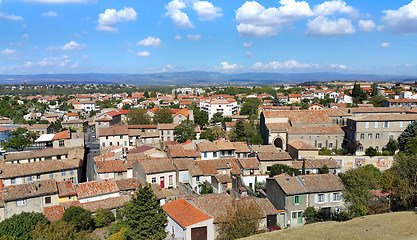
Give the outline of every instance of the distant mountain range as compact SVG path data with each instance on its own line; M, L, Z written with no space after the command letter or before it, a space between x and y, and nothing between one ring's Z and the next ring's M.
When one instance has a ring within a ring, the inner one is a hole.
M89 84L93 83L114 84L131 84L139 86L153 86L157 85L164 86L217 85L256 85L269 84L298 83L310 81L332 81L336 80L345 81L350 81L354 80L363 81L392 81L396 82L413 81L417 81L417 76L380 75L372 74L347 74L327 72L305 73L269 73L265 72L259 73L252 73L226 74L215 72L192 71L186 72L175 72L163 73L141 74L112 74L96 73L74 74L48 74L26 75L0 75L0 84Z

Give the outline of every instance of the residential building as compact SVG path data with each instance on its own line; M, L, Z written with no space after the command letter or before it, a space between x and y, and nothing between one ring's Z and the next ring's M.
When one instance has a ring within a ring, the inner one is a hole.
M146 159L140 160L134 163L133 164L133 177L139 179L140 182L143 183L159 184L162 189L167 188L175 187L177 182L176 177L176 170L172 163L170 159L163 158L161 159Z
M122 179L126 179L127 177L127 168L123 160L107 160L103 161L96 161L94 170L96 174L96 180L111 179L119 180Z
M208 114L210 120L213 118L214 114L219 113L223 116L226 115L237 115L238 111L238 108L237 103L235 99L213 99L209 101L201 101L200 104L200 109L204 111Z
M102 148L110 146L119 146L128 147L130 142L129 135L129 131L127 126L125 125L115 125L110 127L104 128L99 128L98 136L100 144L100 148Z
M103 180L93 181L75 184L75 189L77 193L78 199L77 199L81 204L91 202L113 198L120 197L119 189L114 179L105 179Z
M174 128L179 124L158 124L157 126L157 130L159 133L159 134L161 141L170 141L174 140Z
M318 155L319 150L318 148L313 146L306 142L298 139L297 139L288 143L288 147L287 150L293 159L301 159L305 157L306 156L314 156Z

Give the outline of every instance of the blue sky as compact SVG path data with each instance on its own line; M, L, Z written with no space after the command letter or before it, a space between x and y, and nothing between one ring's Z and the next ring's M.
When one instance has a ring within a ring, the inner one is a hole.
M146 73L200 70L230 73L243 72L314 72L329 71L333 72L408 75L417 75L417 1L359 0L344 1L340 0L324 1L314 0L298 1L294 0L262 1L217 0L209 1L187 0L162 1L158 0L20 0L0 0L0 74L77 73Z

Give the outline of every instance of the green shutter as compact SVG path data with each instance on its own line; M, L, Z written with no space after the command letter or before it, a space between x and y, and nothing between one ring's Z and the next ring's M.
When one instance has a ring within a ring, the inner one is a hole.
M293 196L293 205L295 205L295 196Z
M299 196L299 204L302 204L302 196Z

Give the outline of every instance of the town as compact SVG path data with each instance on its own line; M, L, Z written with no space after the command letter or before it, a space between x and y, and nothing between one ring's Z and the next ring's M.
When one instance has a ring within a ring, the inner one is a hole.
M164 235L152 235L156 239L234 239L242 236L235 232L251 231L247 236L262 232L279 230L327 220L344 221L360 216L409 209L415 206L415 182L403 179L415 179L416 168L409 156L416 153L417 139L417 83L335 81L261 86L173 87L143 88L125 84L117 85L95 84L71 85L0 85L0 136L2 156L0 166L0 220L4 223L24 214L39 214L48 221L72 221L81 238L88 239L93 229L113 225L104 237L115 237L133 230L126 219L148 213L133 209L133 202L144 196L154 198L166 220L152 220L162 231ZM43 226L35 228L18 236L23 238L42 233ZM240 225L226 224L247 219L246 229L231 229ZM0 226L0 234L7 235L6 229Z

